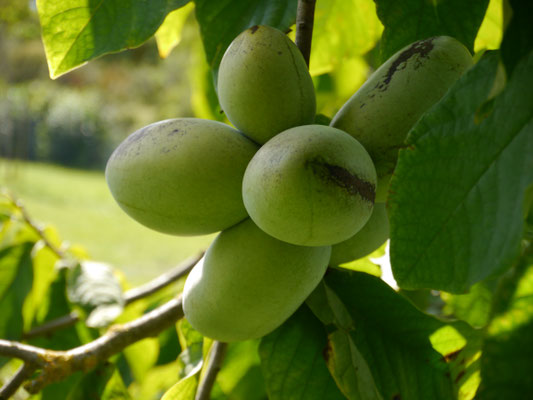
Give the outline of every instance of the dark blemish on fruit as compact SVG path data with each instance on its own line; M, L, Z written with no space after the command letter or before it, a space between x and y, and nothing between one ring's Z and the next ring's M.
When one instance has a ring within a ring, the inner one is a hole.
M288 29L285 31L284 32L287 36L291 31L292 33L292 29L288 28L290 29Z
M259 26L258 25L254 25L254 26L250 28L251 34L254 34L259 28Z
M277 52L278 55L282 55L282 52L280 51Z
M179 129L175 129L173 130L166 135L169 137L177 134L181 131Z
M366 103L362 103L360 106L360 110L361 109L365 106L366 106Z
M411 57L418 56L422 58L427 58L429 53L434 47L433 41L436 39L433 37L428 39L416 42L410 46L404 51L399 55L389 68L386 75L384 80L376 85L376 88L381 91L387 90L388 86L392 79L395 73L400 70L405 68L405 64L401 69L402 64L406 63ZM421 65L419 63L413 67L416 69Z
M375 186L353 174L345 168L327 163L321 157L307 162L305 166L312 169L313 173L322 179L331 182L347 191L351 195L355 195L359 194L363 199L373 203L375 199Z

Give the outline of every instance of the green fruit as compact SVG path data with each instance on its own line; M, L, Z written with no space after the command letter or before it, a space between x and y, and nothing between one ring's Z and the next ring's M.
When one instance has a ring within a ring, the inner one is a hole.
M247 164L257 150L257 145L232 128L222 123L192 118L164 120L147 126L129 136L113 153L107 164L106 177L110 190L121 208L133 218L148 227L161 232L179 235L196 235L217 232L235 224L247 217L241 195L242 178Z
M314 86L303 57L296 45L281 31L267 26L255 26L240 34L230 45L223 57L218 74L218 95L221 107L234 126L258 143L262 144L278 133L292 127L312 123L314 119L316 108Z
M205 336L224 342L241 341L260 337L270 332L283 323L304 301L321 280L326 270L332 247L305 247L288 244L271 237L258 228L251 220L248 219L220 233L207 251L204 258L193 268L186 281L183 294L183 307L185 316L192 326Z
M243 197L245 206L250 216L259 227L272 236L292 244L314 246L330 245L348 239L364 226L371 214L374 202L376 182L376 173L371 158L358 141L341 130L321 125L308 125L289 129L279 134L260 148L247 167L243 181Z
M347 102L333 118L331 126L344 130L361 142L374 161L379 178L390 175L394 169L399 148L403 146L408 132L423 114L433 105L437 103L464 71L472 65L472 57L468 50L458 41L451 37L441 36L418 41L402 49L381 65L367 81ZM375 201L383 202L387 191L379 189L380 195Z
M363 257L371 253L380 247L389 237L389 223L385 203L376 203L370 218L363 228L353 236L347 240L332 246L332 252L330 262L331 265L337 265L355 260Z

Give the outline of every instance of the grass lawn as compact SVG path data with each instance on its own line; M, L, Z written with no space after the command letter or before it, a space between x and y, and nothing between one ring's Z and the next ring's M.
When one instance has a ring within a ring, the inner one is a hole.
M199 237L177 237L161 234L144 227L126 215L114 201L108 189L102 172L92 172L70 169L51 165L22 162L11 162L0 158L0 185L8 188L18 198L22 201L30 215L35 221L55 226L63 240L83 246L93 259L109 263L124 272L129 281L137 284L154 277L188 257L207 247L215 235Z

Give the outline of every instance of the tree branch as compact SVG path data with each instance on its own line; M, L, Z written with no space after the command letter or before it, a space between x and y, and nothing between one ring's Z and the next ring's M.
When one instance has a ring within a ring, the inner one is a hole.
M202 252L184 261L174 268L145 284L127 291L124 296L125 304L129 304L134 301L152 294L176 281L190 272L190 271L198 262L203 256L205 252Z
M106 360L111 356L120 352L128 346L140 340L157 335L183 317L183 311L181 297L173 299L135 320L125 324L112 326L103 336L87 344L65 351L56 351L4 340L0 340L0 355L22 359L28 366L27 372L30 367L40 369L39 375L28 383L25 387L28 392L35 394L51 383L60 381L78 371L87 371Z
M295 43L303 55L307 65L309 67L311 48L313 28L315 7L316 0L298 0L298 5L296 19L296 32Z
M139 299L146 297L171 284L188 273L201 258L205 252L199 254L184 261L177 266L147 283L136 288L131 289L125 292L124 296L125 306ZM23 335L23 339L28 339L49 334L57 330L65 328L73 325L80 320L77 312L74 311L69 314L55 319L33 329Z
M44 231L39 225L32 220L22 203L18 200L7 194L6 195L12 203L19 211L21 215L24 222L34 230L34 231L40 238L47 247L60 258L66 258L66 253L56 246L49 240Z
M211 391L215 382L216 377L222 366L223 361L225 356L228 344L226 343L215 341L212 346L210 353L209 361L206 372L203 379L198 388L195 400L209 400L210 398Z
M21 366L13 376L0 390L0 400L6 400L13 396L19 388L23 383L25 381L30 378L33 373L37 367L29 363L26 363Z

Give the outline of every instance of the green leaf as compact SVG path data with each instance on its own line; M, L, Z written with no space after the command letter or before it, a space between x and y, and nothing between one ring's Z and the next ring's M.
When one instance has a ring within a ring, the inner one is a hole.
M414 41L440 35L446 35L454 37L464 44L472 53L476 36L490 0L473 0L469 1L459 0L434 1L422 0L406 0L402 1L390 0L376 0L378 16L385 27L381 43L381 60L385 61L400 49L408 45Z
M508 0L512 9L512 17L506 30L504 36L501 46L502 58L506 68L508 75L511 75L518 62L529 53L533 48L533 24L531 24L531 15L533 15L533 2L520 0Z
M454 390L451 371L447 363L449 354L457 354L465 347L467 340L476 335L465 323L447 324L420 311L405 298L397 293L380 279L365 273L330 269L323 282L308 300L308 304L328 329L328 366L338 385L349 399L359 399L447 399L452 398Z
M194 8L192 3L190 3L186 6L168 13L164 21L155 34L159 54L161 58L166 58L170 53L174 47L178 45L181 39L183 28L189 15Z
M169 12L186 4L190 0L160 0L144 1L122 0L94 1L88 2L84 0L37 0L37 5L42 31L42 36L51 77L55 78L88 61L104 54L138 46L151 37L163 22L165 17Z
M175 361L181 351L181 348L177 334L176 328L173 324L173 326L167 329L160 333L158 337L159 345L159 355L157 360L156 365L166 364Z
M197 375L192 375L179 381L166 392L160 400L194 400L198 384L198 380Z
M344 399L331 376L324 360L323 352L326 347L327 341L326 331L318 319L310 312L305 304L287 321L273 332L262 339L259 351L261 358L261 364L267 388L269 399L282 399L297 398L309 400Z
M454 85L443 99L422 117L407 138L408 147L400 151L399 160L391 183L388 207L391 227L391 262L394 275L400 287L408 289L426 288L439 289L454 293L465 293L469 286L509 267L517 255L523 231L523 201L525 189L533 179L533 53L519 65L503 92L494 99L487 100L494 83L498 64L498 53L490 53L470 70Z
M494 315L487 329L487 334L483 346L483 352L481 360L481 375L482 381L476 399L483 400L496 399L517 400L527 398L529 394L533 392L533 381L531 373L533 367L533 257L529 257L522 262L511 277L504 282L496 293Z
M486 49L494 50L499 48L503 35L503 0L490 0L490 2L484 18L475 40L474 51L477 52Z
M313 76L332 71L347 59L363 55L372 49L380 38L383 28L376 14L375 3L371 0L331 0L316 2L310 65L310 72Z
M90 327L103 327L108 325L120 315L124 307L124 302L122 290L119 280L114 275L111 268L106 264L89 261L82 261L69 270L68 276L67 291L69 301L79 306L89 314L86 320L86 325Z
M488 323L490 316L492 301L492 291L485 282L479 282L471 287L469 293L461 295L457 295L445 293L441 293L442 298L446 304L442 312L448 316L458 318L467 322L472 326L476 328L484 327Z
M267 398L263 376L261 372L260 361L258 352L259 340L250 340L248 341L229 343L222 367L217 375L216 384L211 393L212 400L262 400Z
M59 258L50 248L45 245L43 241L39 241L35 245L32 251L33 277L34 276L32 288L24 304L24 326L26 331L30 328L33 321L40 306L45 300L48 290L53 281L57 278L57 273L55 265Z
M286 31L295 22L297 0L195 0L196 8L196 16L199 23L207 61L213 70L217 71L224 52L235 37L248 28L255 25L268 25Z
M60 318L71 313L72 309L67 299L66 292L66 269L60 269L55 279L49 287L37 312L33 321L33 327L37 327L55 319ZM81 345L95 339L99 334L96 330L87 328L83 322L79 322L74 325L56 330L49 334L44 336L38 336L29 340L30 344L40 347L55 350L67 350ZM51 398L64 398L64 396L55 396L51 394ZM74 377L70 382L75 382ZM51 393L55 393L52 389Z
M8 247L0 250L0 311L0 338L12 340L20 340L23 329L23 308L24 302L32 287L33 279L33 268L31 254L35 243L26 242L21 244Z
M71 389L65 400L83 400L90 399L113 400L129 400L131 399L118 372L113 364L101 365L88 373L84 374Z

